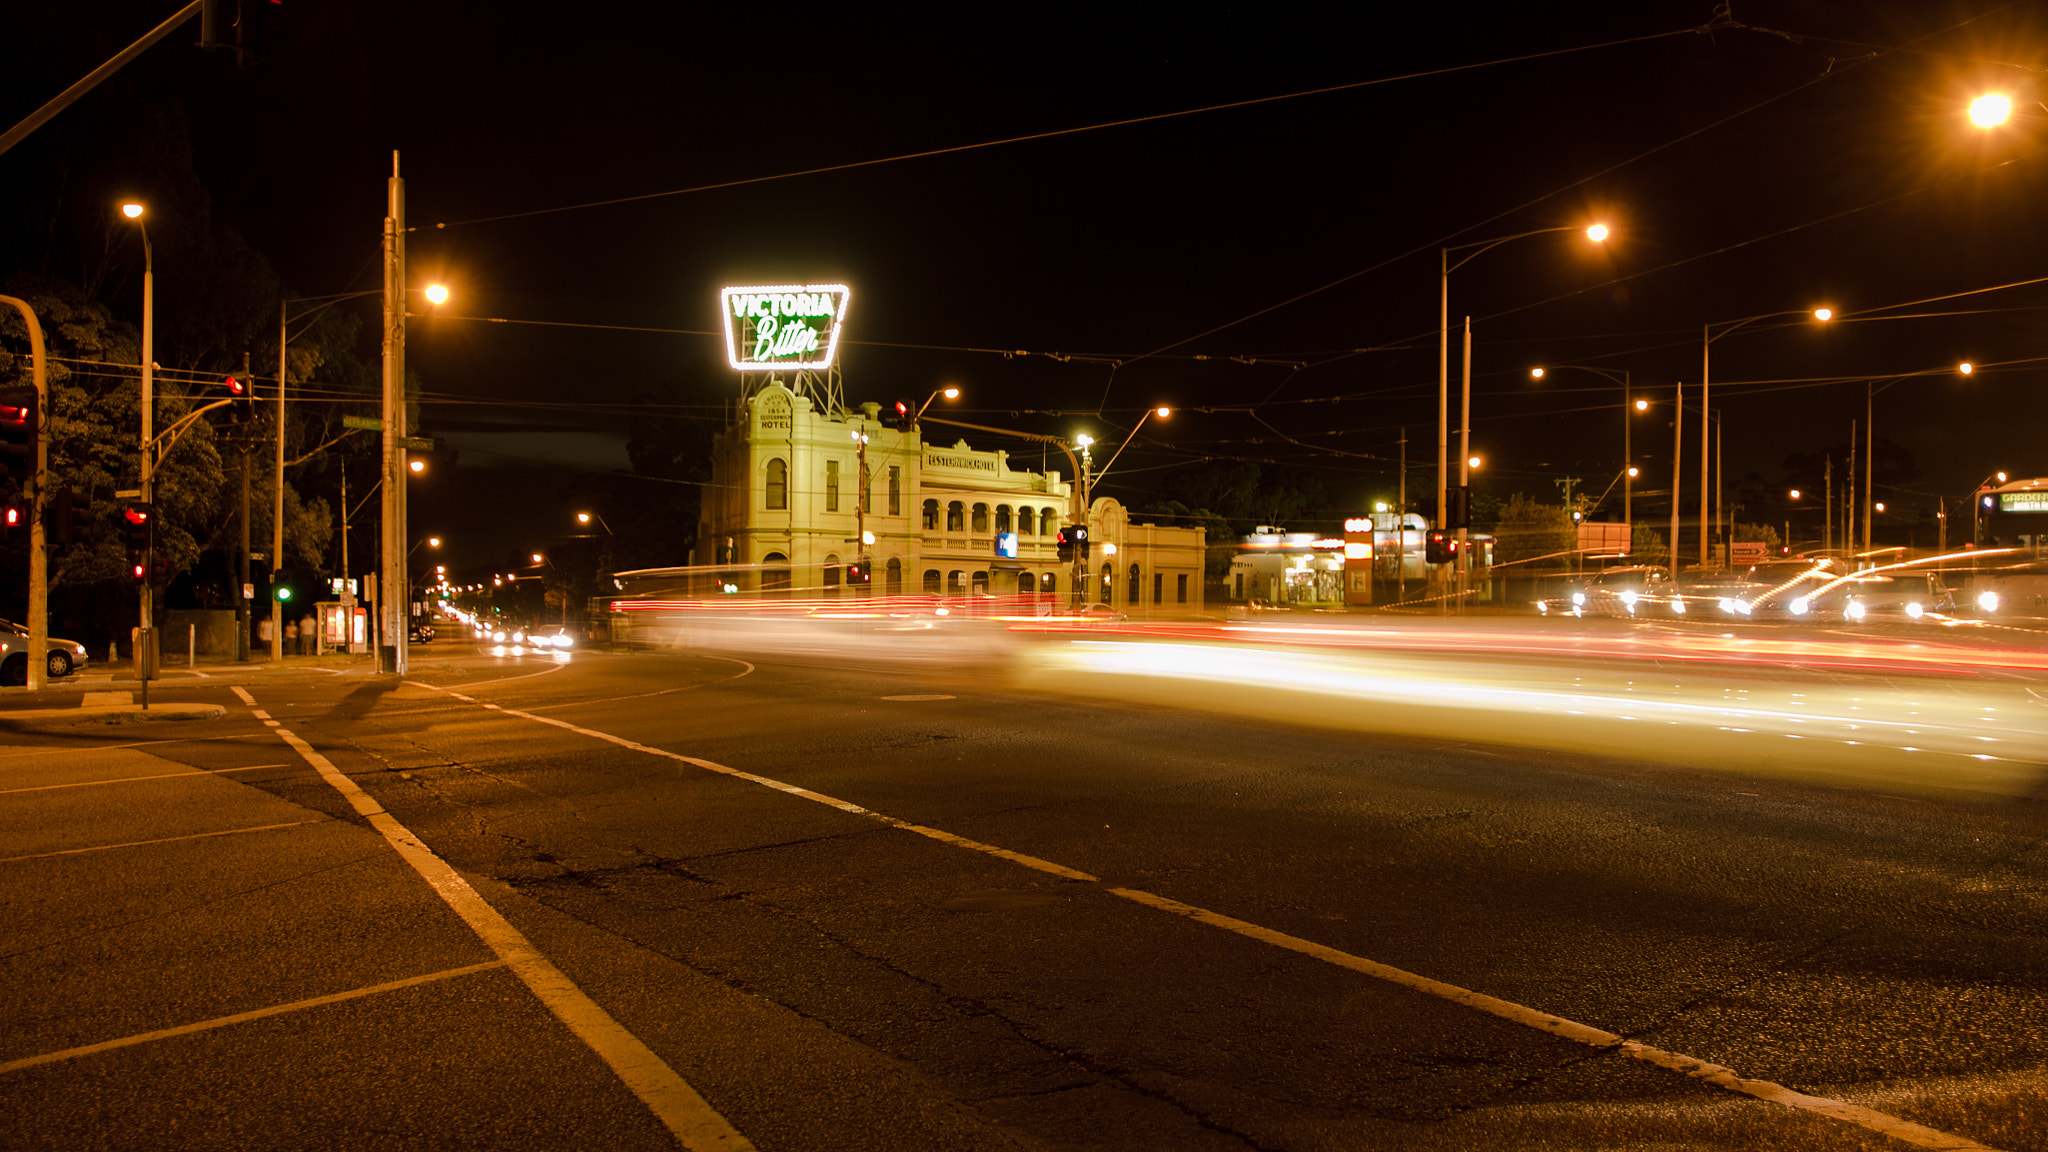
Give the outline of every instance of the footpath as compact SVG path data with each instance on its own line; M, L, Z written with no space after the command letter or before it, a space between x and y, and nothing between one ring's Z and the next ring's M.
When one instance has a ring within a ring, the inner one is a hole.
M241 681L244 677L268 675L283 671L314 670L336 674L373 672L374 656L328 653L319 655L288 655L275 662L266 656L243 663L228 657L209 656L160 667L158 676L150 682L148 707L141 705L142 692L132 663L89 665L33 694L23 688L0 688L0 730L33 731L87 724L106 725L215 718L226 714L221 704L175 701L179 689Z

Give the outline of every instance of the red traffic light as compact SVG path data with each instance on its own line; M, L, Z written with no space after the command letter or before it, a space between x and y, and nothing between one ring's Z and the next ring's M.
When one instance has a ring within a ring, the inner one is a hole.
M230 375L223 380L223 386L229 396L239 398L248 395L248 390L246 382L236 376Z
M4 520L4 526L10 529L18 526L22 521L22 510L19 506L9 505L4 510L4 514L0 514L0 520Z
M26 406L0 404L0 424L26 424L29 418L29 410Z
M129 524L139 526L146 524L150 516L150 512L147 508L131 505L124 509L123 515Z

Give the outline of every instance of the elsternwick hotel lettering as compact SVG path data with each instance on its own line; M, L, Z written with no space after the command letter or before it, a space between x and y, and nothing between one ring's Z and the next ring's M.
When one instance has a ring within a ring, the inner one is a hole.
M948 467L961 469L985 471L993 473L996 469L994 460L932 453L927 453L924 458L926 466Z

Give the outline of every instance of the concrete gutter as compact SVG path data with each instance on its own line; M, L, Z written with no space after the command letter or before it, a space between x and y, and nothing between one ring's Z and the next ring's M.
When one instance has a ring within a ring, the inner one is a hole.
M11 709L0 711L0 727L22 731L90 724L114 725L155 721L212 719L224 716L227 710L223 705L194 703L155 704L147 709L131 705L30 709Z

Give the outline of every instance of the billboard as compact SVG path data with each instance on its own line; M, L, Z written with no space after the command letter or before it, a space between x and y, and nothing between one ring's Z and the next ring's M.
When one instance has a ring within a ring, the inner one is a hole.
M730 366L740 372L780 369L823 369L832 365L850 291L845 285L781 285L721 288L721 304Z

